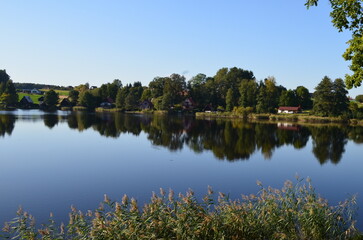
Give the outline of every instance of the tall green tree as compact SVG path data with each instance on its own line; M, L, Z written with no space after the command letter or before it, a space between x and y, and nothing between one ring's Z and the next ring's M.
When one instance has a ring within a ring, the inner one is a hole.
M242 80L251 80L255 78L253 73L254 72L235 67L229 69L227 68L223 68L219 69L214 77L214 83L216 88L216 92L218 93L219 102L223 102L223 106L226 102L226 98L227 92L231 87L233 90L234 98L233 96L234 101L233 105L238 105L238 101L240 97L238 89L239 89Z
M89 92L91 91L84 91L80 93L78 101L78 105L88 108L89 110L93 110L96 106L96 101L95 96L94 96Z
M234 106L234 100L233 91L231 87L227 92L226 99L226 111L232 111Z
M348 111L349 101L346 94L347 94L344 83L341 79L336 79L333 83L329 77L325 76L315 89L313 111L315 115L324 116L338 116L343 114Z
M245 107L251 107L255 108L257 103L258 87L258 85L255 80L242 80L241 84L239 88L240 96L240 106Z
M276 85L276 81L274 77L269 77L264 80L265 84L266 95L265 96L265 100L268 107L267 112L271 113L275 111L278 106L279 98L279 93L281 92L277 86Z
M348 47L342 57L347 61L352 61L349 67L353 74L351 75L347 74L345 77L345 81L348 88L357 87L361 86L363 76L363 15L362 0L329 0L332 10L330 14L332 21L333 25L337 28L339 32L346 30L350 31L352 35L351 39L346 43L348 43ZM307 0L305 4L308 8L311 6L315 6L318 4L318 0Z
M13 80L8 80L5 85L5 87L4 91L1 95L1 99L0 101L7 107L11 106L15 106L17 104L18 100L18 95L16 91L15 87L12 81Z
M311 100L311 95L308 89L303 86L298 86L295 90L296 95L298 104L299 105L304 109L311 109L313 105L312 98Z
M150 89L149 88L145 88L142 93L140 100L142 101L149 100L149 102L152 98L152 94Z
M339 78L335 80L333 84L334 100L334 106L335 104L334 111L334 115L339 115L343 114L348 111L349 105L349 100L347 96L348 92L346 89L346 87L343 80Z
M200 108L201 108L205 107L208 103L210 103L209 97L208 88L206 85L207 79L208 79L206 75L201 73L200 73L195 76L191 78L188 82L187 86L189 95L197 104Z
M126 98L128 95L132 86L130 85L132 84L127 84L127 85L120 89L118 91L116 98L116 107L118 108L125 109L125 102Z
M256 112L259 113L267 113L269 110L269 106L268 102L266 98L267 93L265 84L262 81L260 84L258 93L257 98Z
M160 105L161 110L169 110L172 105L173 98L171 94L171 93L168 92L166 93L162 96L161 107Z
M297 95L296 97L295 91L291 90L286 90L288 91L283 91L281 95L280 94L279 102L279 106L298 106Z
M149 88L151 92L152 98L157 98L163 95L165 82L165 81L170 78L167 77L155 77L149 84Z
M5 83L9 81L10 80L10 76L7 74L5 68L4 70L0 70L0 83Z
M128 95L125 100L125 109L128 110L135 110L137 107L137 99L136 92L134 91L130 91Z
M69 93L69 96L68 97L72 105L75 106L77 104L79 96L79 92L75 90L71 90Z
M51 109L49 108L55 108L58 102L59 98L58 94L52 89L48 91L44 94L44 103L47 107L47 108Z

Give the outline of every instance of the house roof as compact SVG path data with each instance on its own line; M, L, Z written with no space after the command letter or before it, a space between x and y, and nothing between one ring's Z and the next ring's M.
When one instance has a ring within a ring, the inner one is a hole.
M24 100L28 102L29 103L33 103L32 98L31 100L30 96L24 96L21 101L25 101Z
M301 107L296 107L282 106L284 107L279 107L278 110L280 110L285 111L283 110L292 111L297 111L301 110Z

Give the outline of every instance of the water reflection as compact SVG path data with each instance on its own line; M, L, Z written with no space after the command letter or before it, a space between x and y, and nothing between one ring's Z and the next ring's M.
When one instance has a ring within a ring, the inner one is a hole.
M259 123L228 120L199 120L189 117L177 117L157 115L104 114L73 113L68 115L60 115L50 114L31 116L25 119L35 121L43 120L45 125L50 129L54 128L57 124L66 122L70 128L81 132L87 129L92 129L98 132L101 136L117 138L126 133L138 135L142 132L146 133L147 138L153 145L165 147L172 151L182 150L186 146L195 152L211 151L217 159L230 161L247 160L256 152L261 152L265 159L270 159L275 150L283 146L290 145L297 149L305 148L311 136L312 144L312 151L318 161L323 164L329 161L335 164L339 163L345 150L348 139L357 143L363 143L363 127L319 125L300 126L295 124L277 123ZM11 135L16 120L25 121L24 117L13 115L0 115L0 136Z
M0 136L4 136L6 134L11 135L13 131L15 123L15 117L12 115L0 115Z

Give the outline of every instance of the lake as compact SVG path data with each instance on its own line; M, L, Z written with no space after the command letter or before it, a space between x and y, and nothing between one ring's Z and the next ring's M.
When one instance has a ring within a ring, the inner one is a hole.
M229 194L231 198L239 198L241 194L256 193L259 189L255 180L260 180L266 186L281 188L286 179L294 180L296 173L302 178L311 177L314 186L318 192L332 204L336 204L354 194L358 194L358 227L363 230L363 127L336 125L300 125L296 124L244 122L240 120L199 120L192 117L131 114L93 114L62 112L46 114L37 110L19 110L11 112L0 112L0 141L1 157L0 180L0 224L15 217L19 205L36 217L38 223L46 222L51 211L57 220L67 222L71 204L81 210L96 209L106 193L113 200L120 200L124 194L135 197L141 205L150 199L152 191L159 192L160 187L167 189L171 188L176 192L185 192L191 187L199 198L206 193L209 184L216 192L220 191Z

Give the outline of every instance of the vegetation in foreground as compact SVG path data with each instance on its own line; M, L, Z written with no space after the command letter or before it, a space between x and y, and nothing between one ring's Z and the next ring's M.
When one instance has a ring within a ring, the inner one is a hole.
M3 238L22 239L359 239L359 234L355 226L355 198L349 199L336 206L329 206L328 202L316 194L309 180L304 183L300 180L295 184L288 180L282 189L265 188L259 181L260 190L257 195L242 196L240 200L230 200L228 196L220 192L217 201L211 188L200 203L191 190L176 197L171 189L167 195L164 190L160 188L160 195L153 194L150 202L140 209L135 199L130 199L125 195L120 202L113 202L105 195L104 201L97 210L84 213L72 207L68 226L58 225L51 219L47 225L40 229L36 229L33 217L20 209L17 213L17 217L11 222L7 223L3 229Z

